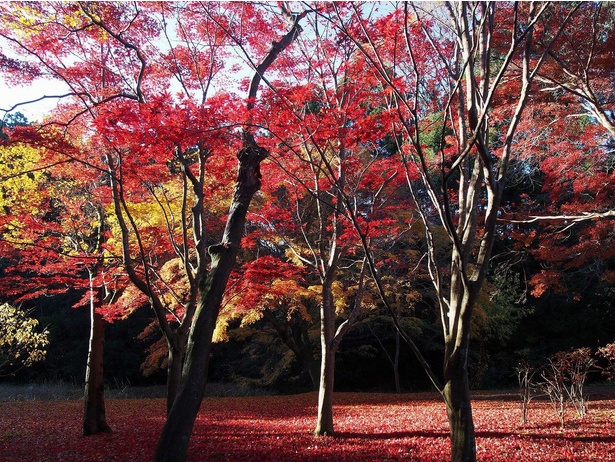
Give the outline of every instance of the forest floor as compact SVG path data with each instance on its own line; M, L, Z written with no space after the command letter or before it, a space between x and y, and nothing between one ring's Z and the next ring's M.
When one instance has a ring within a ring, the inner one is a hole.
M317 396L314 392L296 395L276 396L209 397L204 400L194 431L189 452L189 461L450 461L450 448L445 408L438 396L431 393L407 394L353 393L336 393L334 411L336 436L316 438L311 435L315 422ZM160 398L113 398L107 400L107 419L114 433L81 437L82 400L72 397L47 400L3 400L0 386L0 445L0 460L7 462L61 461L65 462L118 461L146 462L151 460L164 422L165 402ZM479 461L615 461L615 389L611 386L590 388L589 413L581 420L571 407L567 409L565 427L560 427L559 418L548 401L535 399L530 404L527 424L520 423L520 405L514 392L475 392L473 406Z

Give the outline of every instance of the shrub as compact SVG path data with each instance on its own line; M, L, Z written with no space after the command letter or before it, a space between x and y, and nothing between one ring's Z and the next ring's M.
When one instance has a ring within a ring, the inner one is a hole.
M38 320L29 317L28 313L5 303L0 305L0 375L10 375L22 368L31 366L35 362L43 360L46 354L45 348L48 344L48 333L46 329L41 332L37 332Z

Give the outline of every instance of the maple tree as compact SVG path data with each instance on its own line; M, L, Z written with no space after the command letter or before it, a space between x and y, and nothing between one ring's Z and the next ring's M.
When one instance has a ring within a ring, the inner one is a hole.
M613 35L609 33L615 20L612 5L598 2L580 5L577 12L570 20L568 27L563 31L550 49L544 64L537 76L542 92L554 94L559 91L568 95L557 102L566 104L571 100L576 100L579 112L574 114L575 118L584 113L591 117L593 121L608 131L611 137L615 137L615 123L612 110L614 101L611 89L613 64L612 60L614 40ZM566 8L562 6L555 6L554 16L562 13ZM537 41L536 47L546 46L546 42Z
M249 124L251 117L250 113L255 107L258 90L264 75L279 55L294 41L301 31L299 22L307 12L291 16L292 25L279 40L275 40L255 67L253 76L250 82L246 106L249 117L242 130L242 147L237 151L238 168L233 195L229 208L229 213L220 243L207 248L212 260L210 270L206 278L199 283L196 309L188 341L182 387L173 404L158 444L154 461L186 460L188 443L205 388L212 339L225 288L234 265L241 243L246 217L251 200L261 184L260 164L268 156L268 151L259 145Z
M567 8L557 14L547 5L530 4L525 7L462 3L444 5L442 12L434 16L426 9L407 4L376 25L362 19L360 7L355 7L358 26L343 30L361 48L367 63L385 87L393 93L398 120L395 130L406 138L401 152L411 190L425 228L433 282L440 308L445 347L443 384L433 381L443 395L449 417L453 460L476 460L476 450L467 371L469 341L474 308L488 271L491 254L498 230L497 221L509 166L519 155L516 138L533 81L554 43L576 11L575 7ZM443 256L435 253L433 232L437 224L444 226L452 249ZM423 135L434 130L441 132L436 146L426 145ZM442 122L435 125L426 113L442 112ZM533 45L534 34L544 42L538 53L534 53ZM381 40L385 31L390 31L389 40ZM440 28L441 17L445 17L446 28Z
M320 436L334 434L332 401L335 370L335 355L345 335L361 313L367 281L367 270L358 235L354 229L351 214L358 217L367 238L382 245L390 235L393 240L405 224L404 217L394 211L394 198L403 179L398 163L387 158L387 153L379 145L383 137L380 128L388 122L374 106L378 102L372 89L376 82L363 72L362 63L356 59L358 49L351 41L344 41L328 23L317 16L309 16L309 31L300 39L295 61L301 64L287 71L290 75L274 83L270 98L277 107L267 118L264 126L270 134L271 159L282 174L277 181L270 183L275 174L264 175L269 182L262 190L277 201L267 199L252 220L263 232L256 239L266 240L262 248L272 247L296 264L304 267L318 287L317 300L320 312L320 356L319 403L315 434ZM288 131L288 120L296 120L296 129Z
M231 179L226 163L234 158L227 155L237 142L237 137L219 126L234 125L228 114L241 114L228 95L209 96L212 80L222 67L221 60L225 55L219 22L227 10L214 5L204 9L196 5L121 5L86 4L46 5L5 11L6 39L15 44L20 52L40 60L38 72L46 72L63 81L71 88L70 99L41 130L58 124L74 137L75 126L86 127L87 141L76 151L64 133L66 146L54 147L60 160L70 157L85 168L106 178L99 188L113 237L105 242L105 250L121 258L127 277L139 293L128 287L106 315L121 316L123 308L134 309L142 302L151 304L168 345L168 404L169 410L179 386L189 329L196 308L198 287L207 273L210 262L207 247L216 241L215 232L222 227L218 220L225 202L220 199ZM76 45L69 58L65 51L53 50L35 51L51 38L67 32ZM184 28L200 17L199 35L191 36ZM175 101L168 91L174 81L179 83L180 93ZM153 39L164 40L160 49L150 46ZM51 16L54 27L38 27ZM228 14L242 13L240 6L228 8ZM24 70L9 63L7 73ZM23 37L19 32L25 23L30 32ZM38 138L33 141L43 145L47 140Z
M587 3L579 6L569 25L550 49L543 66L537 76L537 83L533 97L535 107L522 124L519 131L525 135L521 143L528 154L522 158L520 168L528 177L533 176L534 188L526 191L510 211L513 223L523 223L515 231L518 239L517 250L525 249L545 267L532 276L533 295L540 297L548 291L567 292L577 300L580 296L578 287L596 280L608 285L613 279L612 265L608 262L613 258L614 213L613 192L614 176L612 147L614 134L612 117L613 99L609 84L613 70L612 53L612 35L606 32L613 25L613 9L611 5ZM536 48L545 47L543 43L537 41ZM536 126L545 127L537 134ZM586 281L579 284L581 273ZM550 142L541 144L545 138ZM562 14L557 10L552 14Z
M31 79L43 73L62 81L71 89L61 109L36 132L24 135L28 142L43 146L58 163L71 161L81 166L80 174L104 177L96 186L113 230L113 238L105 241L103 250L121 258L128 279L141 293L143 297L131 297L129 289L105 311L111 318L128 304L138 304L144 298L153 308L168 344L168 409L173 402L180 383L189 330L197 305L197 294L211 262L206 248L216 240L208 234L217 227L216 205L205 206L206 199L220 202L215 192L224 190L225 185L227 153L235 146L237 137L228 131L218 130L220 125L233 125L226 115L242 112L233 107L232 98L224 95L208 99L212 78L222 67L220 60L225 55L219 23L225 15L241 14L243 6L235 5L226 10L214 4L204 9L197 5L121 5L84 3L60 5L45 4L8 6L3 11L3 36L24 57L22 62L12 59L5 61L6 73ZM195 18L195 8L200 14L200 36L190 36L183 27ZM170 49L168 54L151 46L150 41L161 35L166 38ZM168 90L173 80L179 81L182 93L174 103ZM174 258L185 275L182 279L164 267ZM45 47L49 40L65 43L62 49ZM214 184L205 173L206 169L220 183ZM54 126L64 127L64 133L54 132ZM165 242L159 239L160 233L169 237ZM212 154L221 142L225 147ZM177 36L180 44L170 47ZM86 140L77 146L73 140ZM202 44L211 52L204 54ZM205 56L209 64L201 66ZM34 62L21 65L34 57Z
M228 331L229 325L235 321L240 320L239 328L244 328L264 319L272 325L276 334L291 351L310 377L314 390L318 389L320 373L314 343L310 334L315 318L314 308L317 304L319 292L317 287L308 285L304 268L274 255L264 255L245 263L231 274L228 289L218 319L213 341L220 342L229 340ZM243 239L244 254L254 246L246 242L254 238L254 233ZM257 208L251 213L260 213ZM262 240L263 235L257 232Z
M84 427L84 435L110 430L105 420L103 370L104 322L99 308L111 301L112 295L108 286L111 265L104 265L103 249L105 222L102 207L90 193L89 179L74 180L71 172L64 170L66 162L51 162L43 149L30 147L23 143L11 142L12 135L18 136L16 131L5 137L7 145L0 148L0 155L3 161L3 212L0 216L1 246L9 259L22 261L11 267L5 276L5 280L10 287L6 292L20 302L41 296L65 292L72 288L84 289L85 296L75 306L89 305L91 318L89 353L86 369Z

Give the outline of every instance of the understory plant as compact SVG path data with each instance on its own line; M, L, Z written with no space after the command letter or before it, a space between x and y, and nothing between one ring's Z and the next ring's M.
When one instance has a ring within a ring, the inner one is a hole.
M579 418L583 418L587 413L587 397L584 393L584 386L588 375L595 363L591 348L584 347L567 352L559 352L549 357L544 365L534 368L527 361L523 361L517 366L516 370L519 383L522 406L522 423L527 422L527 411L532 398L538 396L547 396L553 405L554 409L560 420L560 425L563 429L565 422L566 405L571 404Z

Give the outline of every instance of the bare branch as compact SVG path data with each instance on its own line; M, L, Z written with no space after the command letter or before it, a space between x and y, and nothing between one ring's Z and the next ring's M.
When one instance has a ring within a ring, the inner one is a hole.
M590 212L577 215L563 215L541 216L532 216L526 219L521 220L501 218L497 220L500 222L527 224L544 221L559 222L566 222L577 223L594 220L605 219L611 219L615 218L615 210L611 210L604 212Z

